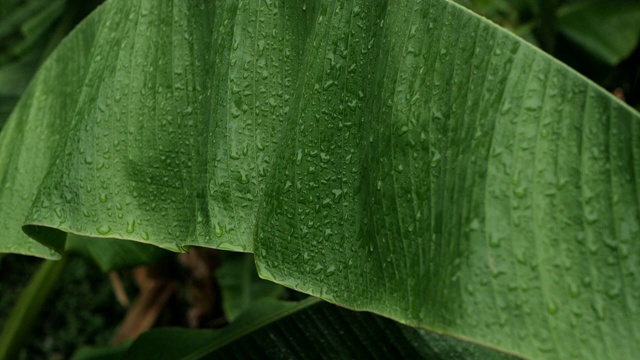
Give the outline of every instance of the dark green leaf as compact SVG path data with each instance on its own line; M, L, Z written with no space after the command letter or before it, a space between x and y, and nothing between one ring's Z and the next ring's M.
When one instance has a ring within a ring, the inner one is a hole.
M126 355L126 359L142 359L160 357L175 359L217 359L240 358L273 359L293 358L316 359L506 359L513 357L441 335L419 331L384 318L367 313L358 313L312 299L308 299L298 304L264 300L256 303L248 312L241 315L236 322L226 328L216 330L159 329L146 332L133 344Z
M535 48L446 1L429 1L420 6L399 1L376 6L327 4L327 25L316 27L304 58L305 81L300 83L295 106L262 200L254 249L259 272L266 278L350 308L375 312L417 326L458 335L534 358L634 358L640 347L633 334L640 333L640 278L637 271L640 256L638 199L640 162L640 119L634 110Z
M558 20L559 30L570 39L588 51L596 58L612 66L616 65L629 56L638 45L640 38L640 2L632 0L595 0L582 2L565 6L558 11Z
M122 359L124 355L130 346L130 342L126 342L117 346L91 347L85 347L81 348L73 354L72 360L117 360Z
M351 308L369 310L407 323L466 338L530 357L555 358L633 358L640 348L633 334L640 333L640 279L636 270L640 255L638 205L639 114L600 88L518 38L449 1L398 2L334 1L309 2L176 2L164 7L150 1L113 0L105 4L70 35L40 70L0 135L0 250L56 258L48 247L62 252L66 233L102 238L123 238L178 251L194 245L255 252L261 276ZM19 232L23 228L37 243Z

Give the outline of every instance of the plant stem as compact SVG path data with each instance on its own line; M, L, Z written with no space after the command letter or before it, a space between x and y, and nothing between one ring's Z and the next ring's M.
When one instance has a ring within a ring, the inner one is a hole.
M537 2L538 8L539 24L537 32L540 45L543 50L550 54L555 54L557 30L556 19L556 15L555 15L558 5L558 0L538 0Z
M51 261L47 260L43 262L38 270L31 278L30 282L20 295L9 316L0 336L0 360L17 359L17 354L24 342L35 321L42 309L48 296L55 287L62 273L68 262L68 256L64 256L60 261Z

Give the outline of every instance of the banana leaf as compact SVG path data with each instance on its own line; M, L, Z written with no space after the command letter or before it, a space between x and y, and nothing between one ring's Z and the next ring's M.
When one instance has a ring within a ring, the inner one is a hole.
M513 35L450 1L380 2L357 1L171 2L111 0L104 4L66 38L39 71L0 134L0 251L59 259L68 233L88 237L130 240L181 252L194 245L255 253L260 276L350 308L378 313L400 322L450 334L522 356L542 358L633 358L638 352L640 280L637 274L640 222L638 217L639 119L638 113L577 73Z

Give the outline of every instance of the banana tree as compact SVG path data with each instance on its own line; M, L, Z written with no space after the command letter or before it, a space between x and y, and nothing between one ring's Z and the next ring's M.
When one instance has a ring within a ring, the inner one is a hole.
M636 334L640 332L639 231L640 116L632 108L550 56L498 26L449 1L288 1L168 2L109 0L78 26L40 67L0 134L0 251L57 260L66 252L86 253L107 269L155 257L153 248L182 252L194 246L253 253L260 277L346 308L378 314L401 323L527 358L632 358L640 349ZM198 337L175 332L144 335L126 351L139 355L170 338L194 340L181 356L203 356L237 338L210 332ZM263 313L275 314L269 323L295 312L317 309L311 302L294 305L258 305L249 318L264 326ZM414 354L427 355L424 332L381 321L381 327L406 336Z

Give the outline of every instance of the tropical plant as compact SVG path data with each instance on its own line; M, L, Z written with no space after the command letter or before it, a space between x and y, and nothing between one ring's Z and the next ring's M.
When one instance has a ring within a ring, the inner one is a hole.
M253 253L259 277L312 296L298 303L279 302L261 294L281 293L279 286L256 291L254 278L244 278L237 293L225 287L228 327L214 330L160 329L118 347L81 350L76 357L106 356L195 358L239 352L248 356L361 356L364 350L377 357L424 357L633 358L640 350L639 232L640 115L633 108L533 45L455 3L445 0L414 1L178 1L160 4L152 1L108 0L81 22L44 62L14 108L0 135L0 251L63 261L45 263L17 303L0 340L0 357L13 353L70 254L86 255L106 271L154 261L196 247ZM529 9L599 61L614 66L629 58L638 45L640 4L629 2L574 2L548 16L544 0ZM621 25L626 35L607 42L592 20L599 13L631 19ZM533 34L527 26L519 29L550 52L557 46L544 31ZM251 274L253 258L241 258L238 273ZM358 313L333 306L323 300L351 309L374 313Z

